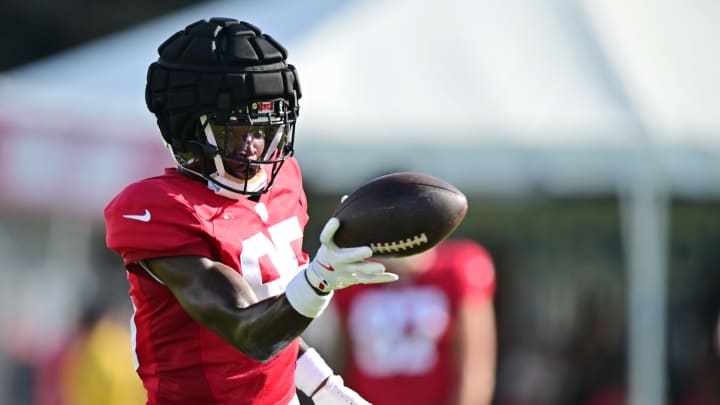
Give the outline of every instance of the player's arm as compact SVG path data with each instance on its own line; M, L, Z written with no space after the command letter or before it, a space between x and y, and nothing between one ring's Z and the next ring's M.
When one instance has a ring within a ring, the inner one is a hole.
M337 404L358 405L371 405L353 390L345 386L342 378L334 373L330 366L325 362L317 351L309 346L301 339L299 356L297 361L295 375L296 387L313 400L314 405L333 405Z
M195 256L162 257L145 260L140 263L148 272L168 287L191 317L252 358L262 361L270 359L300 335L311 321L323 311L331 299L333 290L359 283L377 283L397 280L397 275L385 273L383 264L363 260L372 256L372 250L368 247L338 248L332 239L339 226L339 220L331 218L321 232L321 246L312 262L289 282L285 294L259 301L245 279L231 267L205 257Z
M478 298L464 301L460 306L457 338L459 375L461 379L459 386L457 405L483 405L491 403L494 391L496 358L496 329L493 303L491 299L481 299Z
M230 267L224 264L204 257L194 256L180 256L154 258L141 262L142 266L172 291L179 302L192 318L218 335L244 353L257 360L268 360L299 336L312 319L298 313L289 303L284 295L259 301L246 280Z

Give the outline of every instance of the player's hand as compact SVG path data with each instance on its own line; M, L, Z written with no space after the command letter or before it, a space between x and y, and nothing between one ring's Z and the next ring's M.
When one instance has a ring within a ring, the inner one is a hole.
M372 405L364 399L357 393L353 390L345 386L342 378L337 375L333 375L328 378L323 386L311 397L315 405L336 405L343 404L354 405Z
M364 260L371 257L373 253L369 246L346 248L341 248L336 245L333 238L340 225L338 218L330 218L322 230L320 238L321 245L314 259L288 283L285 294L287 301L298 313L309 318L314 318L320 315L329 303L334 290L343 288L356 284L382 283L394 281L399 277L395 274L385 272L385 266L381 263Z
M356 284L384 283L394 281L399 277L395 274L385 272L385 266L377 262L365 261L373 255L372 249L368 246L341 248L336 245L333 238L340 225L339 219L333 217L327 222L322 231L320 237L321 246L312 262L307 266L306 273L307 279L311 286L322 293L326 293L330 291L347 287Z

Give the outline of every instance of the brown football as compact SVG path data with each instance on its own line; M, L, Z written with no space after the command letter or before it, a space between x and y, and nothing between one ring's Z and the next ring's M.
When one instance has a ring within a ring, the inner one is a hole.
M436 245L450 235L458 226L464 218L468 208L467 198L462 192L452 185L438 178L426 174L414 172L400 172L382 176L372 180L352 192L334 211L333 216L340 220L340 227L333 238L339 247L370 246L374 252L374 256L391 257L402 257L420 253Z

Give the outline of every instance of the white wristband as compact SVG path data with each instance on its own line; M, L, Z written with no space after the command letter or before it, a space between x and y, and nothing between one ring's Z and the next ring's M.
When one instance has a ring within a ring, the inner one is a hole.
M310 348L298 358L296 362L295 379L295 386L308 396L311 396L324 380L335 373L326 363L315 349Z
M285 294L292 307L299 313L309 318L315 318L322 313L329 303L334 293L330 292L329 294L323 295L317 294L306 279L304 268L288 283Z
M342 378L337 375L333 375L328 378L323 386L312 397L313 403L316 405L336 405L340 404L349 405L372 405L353 390L345 386Z

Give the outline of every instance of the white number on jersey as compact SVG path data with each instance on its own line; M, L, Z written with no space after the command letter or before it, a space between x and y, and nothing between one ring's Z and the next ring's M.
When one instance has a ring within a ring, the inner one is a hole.
M296 217L293 217L269 227L270 239L264 233L258 233L243 241L240 259L243 277L247 280L259 300L278 295L284 292L287 284L298 271L298 259L293 250L291 243L302 238L302 230ZM271 265L261 268L260 260L266 257ZM263 276L268 281L263 283Z
M438 357L436 343L449 325L449 301L440 289L433 287L413 287L400 290L372 290L360 294L350 310L348 323L352 341L355 361L362 370L370 375L380 377L396 375L415 375L424 373L434 366Z

